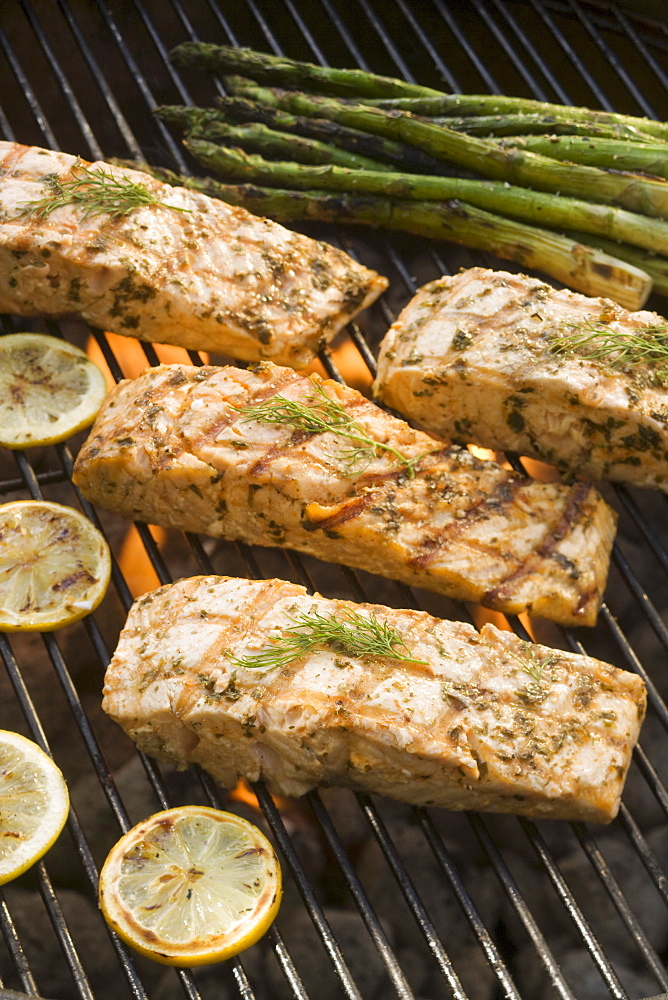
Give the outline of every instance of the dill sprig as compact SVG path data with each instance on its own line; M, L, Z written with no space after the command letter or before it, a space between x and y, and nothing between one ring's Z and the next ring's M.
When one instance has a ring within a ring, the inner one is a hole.
M519 662L522 670L530 676L539 686L542 682L543 676L543 671L554 663L559 658L559 654L555 652L548 652L542 655L535 645L527 641L521 641L522 651L521 656L511 652L511 656Z
M140 206L161 205L177 211L190 211L189 209L168 205L160 200L156 194L148 190L145 186L126 177L114 175L102 169L92 169L80 164L73 167L71 180L62 181L54 174L45 179L50 192L39 199L23 203L23 214L32 216L41 221L49 217L54 210L67 205L75 205L83 208L81 220L106 214L113 219L126 215Z
M651 378L663 384L668 382L668 323L656 323L631 332L617 331L601 323L588 321L551 339L549 346L551 352L561 355L573 354L616 371L632 371L641 366L651 366Z
M257 420L284 425L309 433L332 433L353 442L352 446L338 452L336 457L344 463L347 476L355 476L363 472L378 455L382 451L389 453L404 467L410 479L414 477L416 468L421 460L429 451L409 459L391 445L375 440L346 411L341 403L327 394L320 384L311 379L313 391L307 402L295 400L279 395L265 401L241 408L245 421Z
M286 665L318 648L327 648L346 655L368 657L384 657L403 662L423 664L427 662L413 657L398 631L384 621L379 621L373 612L368 617L352 611L345 611L340 616L332 615L324 616L317 612L303 613L287 619L294 624L282 630L282 634L269 646L255 654L231 659L236 667L268 670Z

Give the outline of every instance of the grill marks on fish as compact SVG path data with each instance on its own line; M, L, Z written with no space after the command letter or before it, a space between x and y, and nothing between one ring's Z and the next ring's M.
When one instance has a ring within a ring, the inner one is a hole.
M653 311L630 312L607 299L587 297L520 274L474 268L426 284L409 302L383 338L373 390L375 397L419 426L440 437L531 456L552 464L571 478L609 479L668 491L668 322Z
M523 482L518 476L516 479L496 484L490 496L481 496L472 501L470 506L462 512L462 516L434 534L426 533L415 556L410 559L411 565L426 568L431 561L438 556L440 548L466 534L472 522L484 520L492 513L502 511L513 504L515 493L521 489ZM481 551L492 552L492 546L480 542L474 547ZM510 572L515 576L524 566L528 572L529 566L526 560ZM489 600L494 600L494 594L502 589L500 584L494 591L490 591Z
M76 461L74 478L90 501L129 518L257 544L286 546L336 562L512 613L526 610L568 624L594 624L605 582L617 517L593 488L537 482L475 457L460 447L447 448L380 409L353 389L315 377L317 386L350 413L371 439L391 446L408 460L421 456L412 476L393 453L378 448L364 472L352 477L341 452L342 440L333 431L304 435L287 426L249 417L248 407L280 396L306 405L315 398L313 380L263 362L252 370L223 367L160 366L113 389Z
M517 585L520 577L536 570L542 560L554 557L558 544L569 532L591 490L590 484L578 482L571 487L567 505L554 524L546 526L544 541L537 546L536 552L513 570L491 591L486 594L483 602L491 605L504 600L505 595L512 592ZM574 562L558 553L555 557L560 561L565 570L570 571L576 580L580 574ZM580 603L585 608L594 595L591 589L582 591Z
M249 361L267 358L295 368L304 367L342 327L383 292L388 281L338 249L201 194L162 183L144 173L101 162L89 163L71 155L0 141L0 311L25 315L76 315L103 329L195 350L206 350ZM30 204L53 194L53 178L67 183L84 171L134 183L155 197L155 203L141 205L121 217L106 213L86 216L85 205L64 203L45 217L30 214Z
M158 590L135 601L106 675L103 706L142 750L180 765L198 763L225 785L233 786L240 776L267 781L273 792L297 796L320 784L341 784L418 804L609 822L617 812L623 783L646 708L643 680L593 658L523 642L516 636L487 624L480 633L466 623L441 621L425 613L309 596L303 588L280 580L251 581L222 577L196 577ZM243 657L272 645L300 614L344 618L352 613L372 616L396 630L417 662L397 661L388 656L354 656L325 645L263 672L238 664Z

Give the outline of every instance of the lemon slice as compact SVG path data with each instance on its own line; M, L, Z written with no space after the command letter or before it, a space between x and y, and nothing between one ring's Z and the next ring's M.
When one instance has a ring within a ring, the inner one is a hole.
M0 505L0 631L50 631L80 619L94 610L103 598L110 579L111 561L108 545L102 535L86 517L73 508L46 501L16 501Z
M0 444L15 449L49 444L61 441L92 423L106 394L106 381L100 369L77 347L52 336L29 333L18 333L0 337Z
M222 961L251 946L268 930L280 906L282 880L280 865L271 844L257 827L236 815L202 806L183 806L156 813L134 827L117 842L108 855L100 875L99 892L100 905L105 919L125 942L149 958L166 965L193 966Z
M53 761L37 744L16 733L0 730L0 885L18 877L44 855L57 839L67 819L69 808L69 795L62 773Z

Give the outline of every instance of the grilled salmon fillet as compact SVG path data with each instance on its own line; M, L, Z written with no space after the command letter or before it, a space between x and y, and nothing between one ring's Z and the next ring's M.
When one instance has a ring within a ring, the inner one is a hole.
M144 173L99 162L89 163L72 155L0 141L0 311L25 315L76 315L95 326L121 334L251 361L265 358L296 368L306 366L321 346L387 287L387 280L359 264L343 251L290 231L273 222L204 195L162 183ZM124 215L94 214L94 205L110 205L109 197L139 201L140 190L154 203L139 205ZM110 197L101 187L117 184ZM48 207L38 213L36 202ZM83 180L85 188L72 188Z
M526 642L489 624L479 632L466 623L439 620L426 613L310 596L302 587L280 580L250 581L226 577L204 576L182 580L143 596L134 603L105 677L103 708L144 752L179 765L199 764L225 786L233 787L239 777L266 780L275 793L298 796L319 785L345 785L417 804L604 822L616 816L627 769L645 712L645 688L641 678L595 659ZM373 618L401 639L404 661L387 656L351 654L341 643L322 644L270 665L259 654L278 649L298 623L304 636L311 621L359 622Z
M568 475L614 480L668 490L668 323L652 311L629 312L609 300L559 290L526 275L475 268L433 281L420 289L389 329L381 345L374 396L434 435L543 459Z
M482 461L460 447L446 448L375 405L354 389L262 362L249 371L233 367L165 365L150 369L137 379L120 383L110 394L76 460L73 478L90 501L127 518L268 546L287 546L316 556L510 613L526 611L567 624L594 624L605 584L616 521L615 513L589 484L544 484L512 473L495 463ZM278 419L297 420L300 413L301 428Z

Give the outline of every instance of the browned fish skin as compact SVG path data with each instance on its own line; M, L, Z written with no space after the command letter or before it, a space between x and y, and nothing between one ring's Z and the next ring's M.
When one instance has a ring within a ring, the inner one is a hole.
M668 491L668 392L653 379L651 362L620 372L574 354L554 354L549 345L554 338L603 329L619 337L649 329L668 331L668 324L658 314L646 311L630 312L610 301L553 288L542 281L520 275L475 268L424 285L402 312L382 341L373 395L429 432L447 438L542 459L569 475L612 480Z
M394 455L381 450L364 471L351 478L341 449L349 444L331 432L314 434L247 417L238 409L275 397L312 402L315 382L288 369L261 362L253 371L227 367L160 366L114 388L76 460L74 479L91 501L124 517L263 545L284 546L510 613L526 610L568 624L594 624L605 583L617 517L591 486L541 483L516 475L491 462L483 462L462 448L440 448L433 439L380 409L356 391L332 381L316 382L377 441L391 445L408 459L424 454L412 479Z
M200 764L225 786L233 787L240 776L266 780L273 792L299 796L317 785L339 784L419 804L608 823L616 815L627 770L645 711L645 688L641 678L589 657L525 643L511 632L436 619L426 613L308 596L303 588L280 580L250 581L224 577L195 577L160 589L135 601L106 675L103 708L144 751L179 765ZM426 663L406 663L387 658L355 657L323 647L281 666L260 670L232 661L266 649L298 613L340 616L352 610L359 615L371 614L400 633L411 655Z
M296 368L304 367L343 326L383 292L388 280L359 264L341 250L290 231L273 222L199 193L165 185L144 173L99 162L91 164L67 154L0 141L0 311L25 315L75 315L105 330L195 350L205 350L248 361L267 359ZM84 218L83 206L66 204L42 219L26 214L26 205L50 195L49 177L70 181L81 166L138 183L157 196L159 204L138 207L122 218L100 215Z

